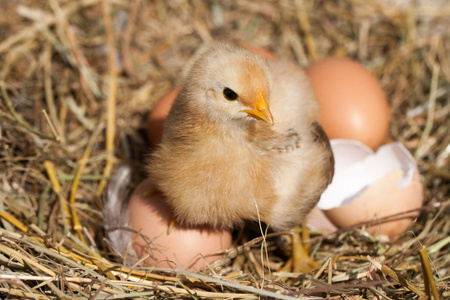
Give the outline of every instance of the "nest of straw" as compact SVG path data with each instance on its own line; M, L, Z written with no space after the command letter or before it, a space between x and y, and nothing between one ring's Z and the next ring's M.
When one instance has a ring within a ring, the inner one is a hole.
M306 299L442 299L450 297L450 222L448 217L450 202L450 136L449 132L450 96L450 7L446 1L397 1L393 0L351 1L251 0L209 1L174 1L26 0L1 2L0 23L0 296L7 298L51 299L118 298L272 298L289 299L302 296ZM146 116L156 100L178 83L180 72L198 46L212 40L228 40L244 45L265 47L280 56L290 57L305 67L313 61L331 55L351 57L361 62L378 77L387 93L392 109L391 138L405 144L417 160L425 189L425 203L418 219L398 241L389 243L368 235L364 230L364 224L329 235L312 232L308 240L313 250L311 256L324 267L311 273L297 274L282 272L277 234L253 238L239 237L235 242L236 247L223 252L223 257L209 268L195 272L149 268L138 264L131 266L110 251L101 224L101 195L116 165L123 162L141 167L142 158L148 150L144 135ZM267 248L267 257L261 259L261 247Z

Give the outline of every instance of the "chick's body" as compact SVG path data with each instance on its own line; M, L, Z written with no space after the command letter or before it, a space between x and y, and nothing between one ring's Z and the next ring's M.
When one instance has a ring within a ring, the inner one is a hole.
M248 51L223 44L217 44L210 47L198 56L187 75L182 89L167 118L161 143L151 156L149 170L150 176L160 190L165 194L178 222L189 224L207 224L217 227L231 227L246 219L266 221L276 230L286 229L301 223L308 212L314 207L323 191L331 180L334 164L326 135L318 124L319 108L309 81L303 71L292 62L280 60L265 61Z

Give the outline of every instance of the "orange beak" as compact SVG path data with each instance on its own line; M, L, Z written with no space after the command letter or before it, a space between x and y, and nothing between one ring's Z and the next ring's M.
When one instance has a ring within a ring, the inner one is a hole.
M248 113L251 116L261 120L271 125L275 124L274 123L272 114L270 111L269 105L268 103L263 96L263 95L260 89L258 87L258 92L259 96L258 100L255 104L253 108L254 109L246 109L241 111Z

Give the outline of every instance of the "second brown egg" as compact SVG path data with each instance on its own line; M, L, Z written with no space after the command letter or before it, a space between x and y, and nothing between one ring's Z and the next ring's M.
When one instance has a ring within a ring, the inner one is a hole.
M317 62L308 67L306 71L312 82L316 96L321 106L321 117L320 121L330 139L350 139L359 141L373 149L377 149L386 139L390 122L390 108L385 93L376 77L374 76L360 64L347 58L334 58L330 57Z

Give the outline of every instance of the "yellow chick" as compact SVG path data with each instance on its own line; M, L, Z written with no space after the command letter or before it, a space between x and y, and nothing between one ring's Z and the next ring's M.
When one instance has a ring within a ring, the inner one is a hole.
M316 204L320 196L332 179L334 167L333 155L326 135L319 123L319 107L309 80L303 71L296 63L286 60L264 60L249 51L221 43L215 43L197 56L187 73L182 89L175 101L167 118L161 143L150 156L148 169L150 178L166 196L177 222L190 225L207 224L216 228L230 228L247 220L260 220L267 223L276 230L289 229L302 223L305 217Z

